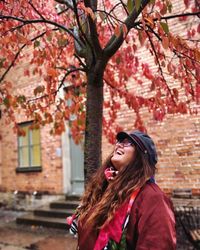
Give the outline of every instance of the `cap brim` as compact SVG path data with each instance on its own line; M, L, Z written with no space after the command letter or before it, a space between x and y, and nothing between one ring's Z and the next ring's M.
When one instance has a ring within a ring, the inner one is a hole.
M133 141L134 143L134 141L130 135L128 133L124 132L119 132L116 137L118 141L120 141L126 138L132 139L130 140Z
M125 132L119 132L116 137L118 141L120 141L126 138L130 139L133 143L139 147L143 152L144 150L143 148L144 146L142 148L140 144L142 143L138 143L138 141L132 137L132 136ZM139 137L138 140L140 140Z

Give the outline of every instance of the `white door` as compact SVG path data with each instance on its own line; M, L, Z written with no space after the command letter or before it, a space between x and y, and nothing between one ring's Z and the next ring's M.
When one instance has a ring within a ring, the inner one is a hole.
M71 194L79 195L83 193L84 189L84 154L83 147L80 143L79 145L75 144L75 143L71 135L70 136L69 140L70 142L70 150L71 168Z

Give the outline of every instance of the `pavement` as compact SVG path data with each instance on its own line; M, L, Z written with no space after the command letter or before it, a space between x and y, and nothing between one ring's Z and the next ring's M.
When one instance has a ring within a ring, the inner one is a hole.
M22 215L26 212L19 211L5 210L0 207L0 250L61 250L76 250L77 243L77 239L68 233L68 230L55 229L38 226L18 225L15 221L17 217ZM177 225L177 250L192 250L193 248L192 246L186 238L183 231L181 227L179 228L180 225Z
M47 228L39 226L18 225L15 221L16 217L25 214L21 211L16 211L6 210L0 209L0 250L25 250L29 249L32 250L76 250L77 239L68 233L67 228L66 230Z

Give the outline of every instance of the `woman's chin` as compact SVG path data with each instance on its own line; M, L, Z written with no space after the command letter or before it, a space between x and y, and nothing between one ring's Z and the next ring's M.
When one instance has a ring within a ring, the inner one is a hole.
M114 170L119 171L120 167L120 162L118 160L112 159L111 158L112 165L114 169Z

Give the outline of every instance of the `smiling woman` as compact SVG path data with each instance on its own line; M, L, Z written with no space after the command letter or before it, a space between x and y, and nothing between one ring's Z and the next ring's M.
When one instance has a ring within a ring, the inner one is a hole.
M133 143L130 139L126 138L123 139L118 141L117 141L111 160L112 163L114 167L118 170L119 170L125 167L132 161L134 161L135 155L135 147Z
M167 197L160 189L155 182L154 176L156 171L157 155L156 149L153 140L146 134L140 131L134 131L130 133L122 132L118 133L116 137L117 141L111 154L105 163L94 175L88 183L80 205L77 209L77 213L68 221L71 225L72 233L78 233L78 250L132 250L134 249L169 250L176 249L175 220L171 201Z

